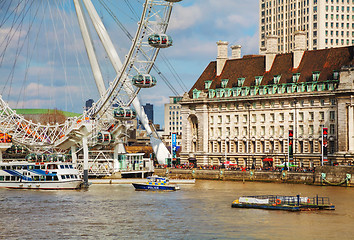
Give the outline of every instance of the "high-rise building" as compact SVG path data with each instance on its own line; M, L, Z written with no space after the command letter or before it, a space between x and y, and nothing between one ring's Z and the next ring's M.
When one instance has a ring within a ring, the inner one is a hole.
M90 99L86 101L85 106L85 110L87 110L91 108L94 102L94 100L92 99Z
M266 50L266 42L269 37L276 37L277 45L277 53L283 53L292 52L295 48L295 33L299 31L304 31L306 35L306 50L324 49L334 47L350 46L354 44L354 0L260 0L260 37L260 53L264 54Z
M153 104L147 103L145 104L147 105L143 105L144 110L147 116L150 123L153 123L154 121L154 113Z
M164 115L165 119L164 118L165 130L165 135L171 136L171 133L178 133L176 134L180 135L182 131L182 125L181 110L181 106L179 103L183 97L179 96L172 96L174 97L170 97L170 102L167 104L165 104L165 111Z

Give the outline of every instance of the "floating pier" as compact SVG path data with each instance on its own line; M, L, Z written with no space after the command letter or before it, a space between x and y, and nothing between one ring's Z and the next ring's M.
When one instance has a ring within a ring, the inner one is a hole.
M335 210L335 206L331 204L328 197L322 197L316 196L312 198L306 197L300 197L300 195L294 196L289 196L267 195L263 195L259 196L245 196L241 197L233 202L231 206L234 208L251 208L260 209L275 210L298 211L325 210Z

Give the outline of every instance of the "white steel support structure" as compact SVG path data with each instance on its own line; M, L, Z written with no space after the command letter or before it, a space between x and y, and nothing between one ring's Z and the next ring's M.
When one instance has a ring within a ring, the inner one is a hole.
M122 71L123 65L113 44L100 18L91 1L92 0L83 0L84 3L92 22L99 37L117 74L117 75L126 74ZM164 164L166 163L166 158L168 158L170 154L166 147L160 139L154 137L151 127L149 126L149 122L144 110L138 98L135 97L132 102L132 104L136 111L137 115L142 123L147 132L150 137L151 144L155 153L159 163ZM124 89L128 94L132 94L131 85L131 81L126 81L123 85Z

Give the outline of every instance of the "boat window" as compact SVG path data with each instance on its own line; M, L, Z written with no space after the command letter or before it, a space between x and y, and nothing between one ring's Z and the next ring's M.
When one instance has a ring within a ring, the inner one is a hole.
M33 166L29 165L31 166L28 166L29 171L30 170L33 169Z
M74 175L74 178L77 179L78 178L77 175Z
M41 165L41 169L45 169L45 165Z
M5 176L5 181L10 181L10 176Z
M46 181L52 181L53 179L53 177L51 176L46 176Z
M40 176L40 181L45 181L45 176Z
M35 181L39 181L39 176L33 176L33 180Z
M54 176L54 181L58 181L58 176Z
M65 165L65 169L69 169L69 166L67 165Z
M11 181L16 181L16 177L15 176L11 176Z
M9 170L10 170L10 166L6 166L6 169Z
M62 165L60 165L60 169L64 169L64 166Z
M37 165L33 167L36 169L40 169L40 166Z
M23 165L25 166L22 166L22 169L26 170L27 169L27 165Z
M64 175L62 175L62 179L66 179L66 176Z
M70 175L66 175L66 178L69 179L70 179Z
M74 179L74 175L70 175L71 178Z
M68 166L70 167L68 168L73 169L73 166L71 165Z
M0 181L4 181L4 176L0 176Z
M5 169L5 166L0 166L0 169L3 170Z

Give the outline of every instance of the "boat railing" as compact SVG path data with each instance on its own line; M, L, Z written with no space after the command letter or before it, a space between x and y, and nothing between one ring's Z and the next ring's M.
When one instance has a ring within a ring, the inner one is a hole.
M241 198L246 199L254 199L263 200L267 199L268 200L268 204L277 205L288 205L292 206L307 205L330 205L330 201L328 197L321 197L317 196L312 198L306 197L301 197L300 195L294 196L271 195L270 195L262 195L258 196L245 196Z

